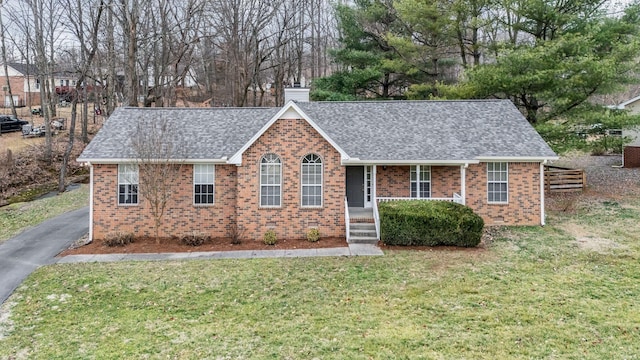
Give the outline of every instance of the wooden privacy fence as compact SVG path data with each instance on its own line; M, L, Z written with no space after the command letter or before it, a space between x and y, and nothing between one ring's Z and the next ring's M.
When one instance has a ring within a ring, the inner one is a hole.
M545 190L551 192L566 192L583 191L586 185L586 175L584 170L545 165L545 170L544 174L545 180Z

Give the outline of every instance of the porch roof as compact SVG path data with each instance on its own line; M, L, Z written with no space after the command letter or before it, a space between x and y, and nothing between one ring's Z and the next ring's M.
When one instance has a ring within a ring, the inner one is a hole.
M366 102L318 102L298 103L299 107L353 158L362 162L383 163L411 162L420 163L437 162L454 163L492 158L535 159L556 157L556 155L511 102L507 100L466 100L462 101L388 101Z

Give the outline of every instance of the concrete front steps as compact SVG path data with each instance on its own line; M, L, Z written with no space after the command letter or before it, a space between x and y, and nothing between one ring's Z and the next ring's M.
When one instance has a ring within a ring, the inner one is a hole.
M377 244L376 231L375 224L372 222L350 222L349 243L360 244Z

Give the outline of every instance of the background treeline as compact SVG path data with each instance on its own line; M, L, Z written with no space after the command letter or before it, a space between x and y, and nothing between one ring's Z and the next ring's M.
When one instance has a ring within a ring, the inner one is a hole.
M581 118L583 123L597 124L611 122L610 111L589 104L593 96L622 90L626 84L637 82L640 15L638 4L618 5L616 12L607 0L361 0L333 2L326 0L13 0L0 3L4 60L33 64L41 83L52 81L54 72L65 71L76 78L79 92L84 84L94 85L107 115L118 105L141 106L270 106L283 104L283 88L297 82L312 87L314 100L506 98L512 100L532 124ZM55 94L43 90L42 104L55 114Z

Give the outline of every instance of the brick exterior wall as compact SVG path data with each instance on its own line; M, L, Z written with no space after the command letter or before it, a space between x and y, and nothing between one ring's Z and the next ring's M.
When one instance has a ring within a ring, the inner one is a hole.
M307 229L317 227L323 237L345 237L344 212L345 182L346 169L340 163L340 154L304 120L279 119L243 154L242 166L238 167L238 225L246 239L261 239L267 229L272 228L279 239L305 238ZM263 155L273 153L279 156L282 164L282 191L281 208L264 208L259 206L260 180L260 161ZM306 208L301 206L301 160L309 153L319 154L323 161L323 206L319 208Z
M39 106L41 103L39 90L32 86L30 89L30 93L27 92L26 81L25 77L21 76L10 76L9 79L11 87L12 95L18 96L19 104L15 105L26 106ZM0 94L2 97L1 102L3 106L5 102L5 96L8 95L8 92L1 92ZM6 85L4 78L1 82L3 86Z
M537 225L541 223L540 202L540 184L539 163L509 163L509 191L507 204L489 204L487 200L487 183L486 162L475 165L470 165L466 171L466 204L481 216L487 225ZM377 179L377 197L409 197L409 182L410 166L387 166L386 170L382 166L378 166L376 171ZM432 197L452 197L455 192L461 195L460 166L431 166L431 185Z
M486 225L537 225L541 224L540 193L540 163L508 163L508 204L489 204L487 200L487 163L469 165L466 173L467 177L466 182L466 204L470 207L484 219Z
M236 190L236 165L215 165L215 197L213 205L193 205L193 165L183 165L178 180L172 188L172 196L169 202L160 233L160 237L178 236L195 232L205 233L213 237L227 237L235 224ZM94 197L93 216L94 222L93 239L102 239L109 233L117 231L133 233L137 236L155 236L154 221L149 206L149 202L139 195L139 205L118 205L117 192L117 165L93 164L94 184L93 193Z
M11 92L15 99L16 95L17 97L18 103L14 104L17 106L26 106L27 104L24 89L24 77L10 76L9 80L11 88ZM6 98L9 94L8 90L1 92L1 102L2 106L5 106ZM6 85L5 81L4 77L1 82L3 89Z
M377 166L376 171L376 192L378 197L410 197L410 185L409 181L410 177L410 166L387 166L385 170L383 166Z
M640 147L634 146L625 146L623 152L624 150L623 157L623 166L626 168L636 168L640 167Z
M377 166L376 173L377 179L376 184L378 197L410 197L410 166L387 166L385 170L383 166ZM460 166L431 166L431 185L432 197L452 197L454 192L460 194L461 185L460 180Z
M432 197L443 197L450 198L455 193L461 194L461 172L459 166L431 166L431 185Z
M305 121L298 119L280 119L244 152L241 166L215 165L215 205L193 205L193 165L182 165L181 173L172 190L172 194L160 233L161 237L178 236L196 231L216 237L228 237L237 226L244 240L260 240L267 229L274 229L279 239L305 238L308 228L317 227L323 237L345 237L344 206L346 168L340 164L340 154ZM509 163L509 201L505 204L488 204L487 199L487 164L469 165L466 171L466 204L484 218L486 225L540 225L540 176L539 163ZM117 165L94 164L93 213L93 239L103 239L108 233L116 231L131 232L138 236L154 236L153 220L148 202L140 195L138 205L117 205ZM301 207L301 162L304 156L311 153L317 154L323 159L323 206L318 208ZM276 208L260 207L260 161L263 155L273 153L280 157L282 168L282 190L281 206ZM377 166L377 197L409 197L409 166ZM431 166L432 197L452 197L454 192L461 194L460 166Z

